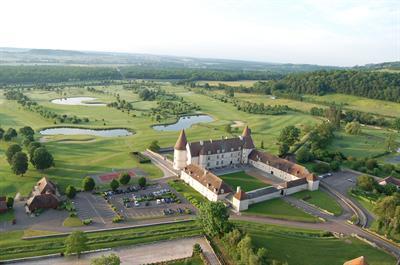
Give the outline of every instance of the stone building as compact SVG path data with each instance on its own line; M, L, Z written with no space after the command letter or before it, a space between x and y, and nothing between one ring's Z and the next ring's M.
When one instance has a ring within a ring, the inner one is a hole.
M300 165L264 152L256 150L251 134L251 130L246 125L241 136L230 138L225 137L217 140L208 140L193 142L188 142L184 130L182 130L174 147L174 158L173 165L175 169L180 171L180 177L187 183L211 201L225 200L229 200L235 210L240 211L245 210L252 204L274 198L291 194L303 190L317 190L319 186L319 182L318 178L304 167ZM233 193L233 189L220 178L212 172L214 169L225 168L233 168L246 165L255 168L282 181L275 186L262 188L254 191L246 192L242 191L240 187L236 187L236 193Z

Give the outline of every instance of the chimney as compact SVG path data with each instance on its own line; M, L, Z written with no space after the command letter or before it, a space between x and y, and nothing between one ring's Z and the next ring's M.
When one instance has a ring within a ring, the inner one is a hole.
M200 140L200 145L202 146L204 144L203 140Z
M210 139L210 143L212 143L212 139Z
M241 191L241 187L239 186L237 186L237 193L240 193Z

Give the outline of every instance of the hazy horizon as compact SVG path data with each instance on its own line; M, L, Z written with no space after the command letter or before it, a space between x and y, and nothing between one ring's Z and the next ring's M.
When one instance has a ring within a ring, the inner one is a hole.
M400 1L333 1L327 2L311 0L293 1L236 1L232 0L220 1L101 1L52 1L48 0L34 1L17 0L13 1L6 0L0 3L1 10L7 10L0 18L0 33L0 47L111 52L202 58L224 59L274 63L312 64L339 66L351 66L400 60Z

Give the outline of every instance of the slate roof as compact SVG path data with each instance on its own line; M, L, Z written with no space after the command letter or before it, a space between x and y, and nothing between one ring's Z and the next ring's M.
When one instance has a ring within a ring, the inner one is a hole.
M47 177L44 177L38 181L36 186L37 186L40 193L41 194L47 193L51 193L55 194L56 192L56 187L54 183L50 181Z
M192 164L190 164L184 168L184 171L211 191L217 194L224 194L232 192L232 189L220 178L209 171L202 168L196 165Z
M249 159L253 160L254 161L260 161L266 164L295 176L299 178L305 178L305 179L314 181L318 179L314 174L309 172L306 168L298 164L289 161L270 154L255 150L254 150L249 154Z
M382 182L382 185L385 181L386 184L389 183L394 185L400 187L400 179L398 179L390 176L388 177L387 177L379 181L380 185Z
M236 151L238 151L242 149L244 145L244 140L238 137L234 137L236 138L225 138L217 140L212 140L193 142L189 143L189 149L192 157L195 157L201 155L215 154Z
M187 140L186 135L184 130L181 130L180 134L176 143L174 147L174 149L179 150L186 150Z

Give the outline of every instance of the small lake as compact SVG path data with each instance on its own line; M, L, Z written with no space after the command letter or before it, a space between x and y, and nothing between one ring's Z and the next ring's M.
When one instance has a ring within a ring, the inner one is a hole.
M214 120L211 116L205 115L194 115L192 116L188 116L180 117L178 121L177 122L173 124L163 125L156 125L152 128L158 131L177 131L188 128L195 124L200 123L204 123L211 122Z
M88 135L104 137L112 137L129 136L133 133L125 129L110 129L98 130L90 129L72 128L68 128L61 127L57 128L52 128L41 130L40 133L42 135Z
M96 98L90 97L70 97L68 98L61 98L52 100L51 103L63 105L74 105L93 106L106 106L106 104L104 103L99 103L95 102L91 103L89 102L97 99Z

